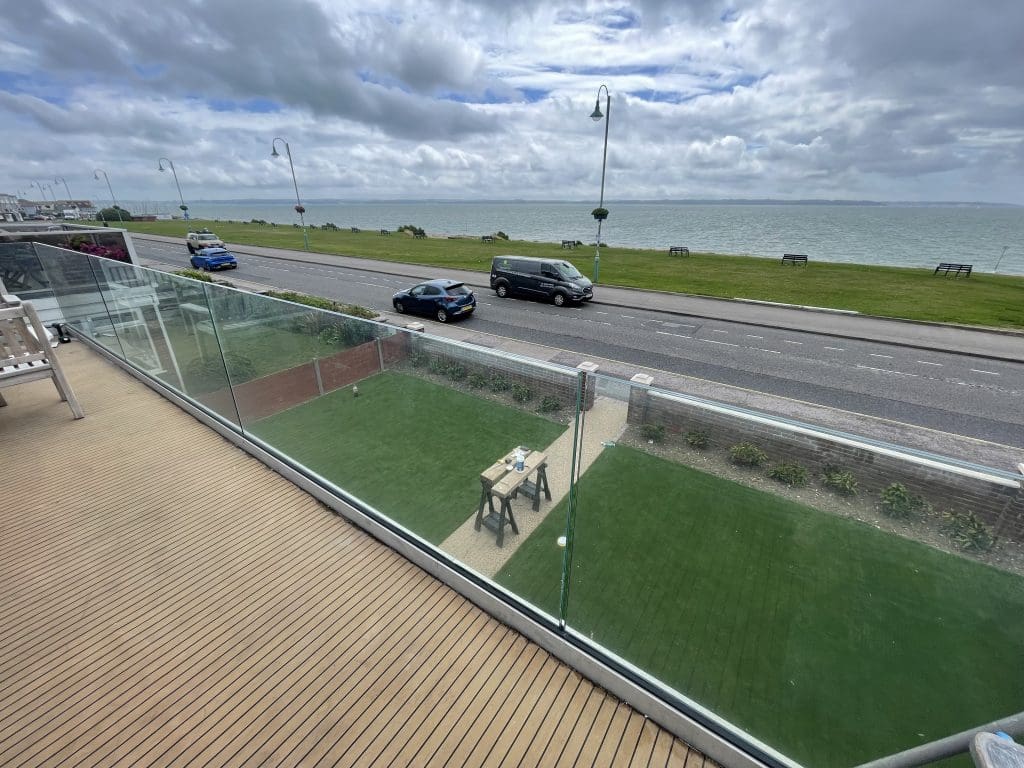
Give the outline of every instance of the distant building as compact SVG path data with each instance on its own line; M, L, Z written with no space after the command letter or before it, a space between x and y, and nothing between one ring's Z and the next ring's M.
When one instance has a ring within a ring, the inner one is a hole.
M17 197L9 194L0 193L0 220L10 222L17 222L23 220L23 214Z

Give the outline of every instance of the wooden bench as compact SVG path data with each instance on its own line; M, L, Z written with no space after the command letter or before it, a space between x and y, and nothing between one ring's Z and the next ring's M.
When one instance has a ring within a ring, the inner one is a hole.
M933 275L941 274L948 276L951 274L955 277L962 275L969 277L973 268L973 264L944 263L940 263L935 269Z
M350 231L353 233L360 233L361 230L357 227L351 227Z
M483 235L485 236L481 236L481 241L485 243L493 243L494 241L494 237L490 235Z
M787 262L793 265L801 264L806 265L808 261L808 256L799 254L784 254L781 262L784 266Z
M388 236L391 234L390 230L386 229L380 229L379 232L380 235Z
M561 242L561 249L574 249L576 246L576 240L566 240L562 239Z
M426 234L422 232L415 232L414 234L414 238L417 239L422 239L426 238Z
M669 249L670 256L671 255L689 256L690 254L688 247L676 246L671 246Z
M504 528L509 525L514 533L519 533L510 503L520 492L533 499L532 509L538 512L542 492L549 502L552 498L546 475L547 454L537 451L525 451L524 472L518 472L510 468L515 452L513 451L481 473L481 494L474 529L479 532L482 526L495 532L497 546L503 546ZM495 510L494 497L499 499L499 510ZM536 480L531 482L528 477L536 471ZM485 502L489 510L488 515L484 515Z

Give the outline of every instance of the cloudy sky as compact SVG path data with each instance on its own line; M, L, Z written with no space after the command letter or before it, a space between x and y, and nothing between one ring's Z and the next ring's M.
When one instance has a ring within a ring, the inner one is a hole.
M32 182L51 184L63 176L73 196L107 200L106 182L94 180L94 169L104 169L119 200L171 200L177 196L171 174L156 171L159 157L173 160L185 199L287 198L293 194L287 159L269 156L274 136L289 141L302 198L376 199L417 198L590 200L599 192L605 123L590 120L600 84L611 93L606 199L725 198L1024 201L1024 3L1019 0L645 0L571 3L525 0L181 0L165 3L113 0L3 0L0 27L0 192L40 194Z

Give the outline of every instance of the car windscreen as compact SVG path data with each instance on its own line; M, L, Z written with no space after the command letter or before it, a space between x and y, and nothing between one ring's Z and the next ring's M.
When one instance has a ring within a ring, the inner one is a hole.
M457 284L447 287L446 290L447 294L454 296L462 296L471 294L473 292L468 287L463 284Z
M198 240L211 241L219 240L217 236L213 234L202 234L198 236Z
M558 262L557 267L562 276L567 279L572 279L582 277L581 274L575 266L567 262Z

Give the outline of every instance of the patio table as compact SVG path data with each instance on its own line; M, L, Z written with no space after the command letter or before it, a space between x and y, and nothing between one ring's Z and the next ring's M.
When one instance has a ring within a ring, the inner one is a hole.
M526 457L523 472L512 469L515 449L483 471L480 476L481 484L481 494L474 527L477 532L484 526L496 533L496 546L503 546L505 525L509 525L514 533L519 534L510 502L520 494L533 498L533 511L539 510L541 492L550 501L551 495L546 474L547 453L521 448ZM499 499L499 509L495 510L494 497ZM534 472L537 476L533 482L529 478ZM488 514L484 515L485 503L488 508Z

